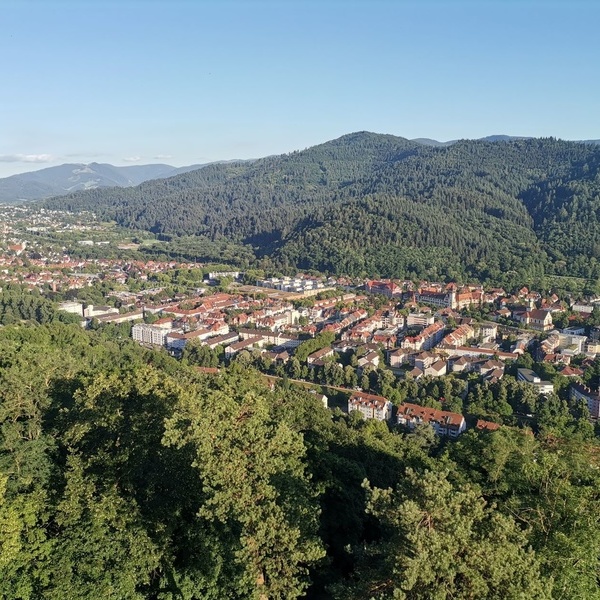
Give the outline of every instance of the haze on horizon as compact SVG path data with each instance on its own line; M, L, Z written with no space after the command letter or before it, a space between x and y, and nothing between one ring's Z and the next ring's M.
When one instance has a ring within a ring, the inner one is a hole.
M441 141L498 134L557 137L575 140L600 138L597 101L600 91L595 64L600 48L596 28L600 15L600 5L592 0L551 1L533 0L477 2L473 0L274 1L58 0L8 0L3 3L4 36L0 37L0 51L5 58L0 110L0 177L69 162L104 162L119 165L163 162L176 166L239 158L253 158L301 149L355 131L367 130L410 138L432 138Z

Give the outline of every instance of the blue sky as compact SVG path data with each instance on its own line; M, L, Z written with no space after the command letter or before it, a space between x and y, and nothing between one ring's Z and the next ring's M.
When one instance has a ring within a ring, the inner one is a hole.
M178 166L224 159L257 157L300 149L360 130L442 140L481 137L497 133L582 139L600 139L600 35L600 3L595 0L413 0L61 0L0 0L2 75L0 91L0 177L66 162L108 162L119 165L164 162Z

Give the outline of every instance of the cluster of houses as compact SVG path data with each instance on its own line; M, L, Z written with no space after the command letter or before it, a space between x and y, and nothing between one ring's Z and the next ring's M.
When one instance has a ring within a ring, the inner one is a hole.
M146 290L120 299L134 310L123 314L107 307L88 307L75 303L69 308L87 320L95 318L102 322L138 321L149 314L157 315L152 323L134 323L132 337L142 344L165 347L177 356L192 339L213 348L223 345L226 359L230 359L243 350L256 350L279 362L287 362L303 339L324 331L334 332L336 342L308 356L306 363L311 370L339 360L338 354L352 350L357 353L357 372L381 368L382 355L394 373L413 378L439 377L452 373L476 373L483 380L493 382L503 377L505 361L518 359L543 332L544 337L537 346L540 360L560 364L564 375L579 377L584 371L569 365L571 357L583 354L593 357L600 351L600 330L588 338L583 328L568 327L560 331L554 330L552 314L566 308L553 296L546 298L525 288L510 296L500 288L484 291L481 286L458 287L454 284L400 282L368 280L365 284L365 291L387 297L388 304L372 303L369 295L339 290L334 297L314 300L306 307L293 303L283 295L264 294L259 298L239 293L221 293L155 305L147 302ZM396 413L397 422L410 426L424 422L431 423L440 435L457 436L465 429L459 417L405 403ZM257 282L262 288L309 297L337 282L306 276L292 278L274 278ZM126 276L134 268L138 279L147 280L150 274L177 266L171 263L122 264L119 260L94 263L107 276ZM367 418L390 420L392 408L379 397L363 393L360 397L353 395L348 409L357 410ZM519 369L518 378L546 394L552 392L552 384L541 380L535 372ZM488 304L489 321L483 322L465 317L459 310ZM510 349L502 350L497 341L501 329L510 330L514 338ZM592 392L582 390L590 407L597 401ZM592 313L588 305L577 305L583 315ZM87 263L78 267L89 272L91 265ZM480 428L494 428L483 423Z
M412 430L421 425L431 425L437 435L455 439L467 429L467 424L464 416L458 413L431 408L408 402L404 402L398 407L394 416L394 407L391 402L384 397L362 392L354 392L348 400L348 412L356 411L366 419L373 419L389 422L394 418L396 423ZM570 386L570 397L575 400L582 400L586 403L592 419L596 420L600 418L600 392L592 390L579 382L573 382ZM519 369L519 380L539 385L541 394L544 386L552 385L542 381L531 371L527 369ZM493 431L501 427L496 423L479 419L475 426L477 430Z
M586 401L593 418L600 418L600 395L579 382L586 366L571 360L583 354L590 360L600 353L600 329L579 326L556 329L553 317L569 308L581 323L586 321L600 301L561 303L555 294L546 297L525 287L511 294L500 288L485 289L481 286L421 281L368 280L363 282L301 274L294 277L273 277L255 282L262 294L226 293L203 295L207 288L197 288L194 293L157 304L163 290L157 282L161 275L177 269L200 269L204 265L171 261L144 261L113 259L73 259L65 248L40 253L35 234L61 227L66 231L90 231L99 225L80 223L60 224L63 217L50 211L32 212L16 207L4 207L8 214L3 225L3 251L0 255L0 282L15 282L33 289L71 290L88 287L101 280L116 284L112 295L122 309L66 301L60 307L80 316L83 324L132 322L132 338L144 345L165 348L177 356L193 340L212 348L222 346L228 359L245 350L256 350L279 362L287 362L302 340L322 332L333 332L336 342L307 356L308 369L319 369L349 350L355 352L357 373L381 368L382 356L395 374L414 378L439 377L452 373L475 373L483 380L493 382L503 377L505 361L515 360L535 343L536 360L560 366L560 374L572 378L571 397ZM439 434L456 438L465 428L462 416L406 403L393 414L391 404L381 397L359 392L352 395L348 407L368 418L396 421L409 427L429 422ZM552 385L527 368L518 370L518 379L546 394L552 392ZM461 310L487 307L488 321L483 322L464 317ZM240 271L210 273L210 280L241 277ZM497 342L500 333L513 333L513 344L502 349ZM22 217L30 219L29 227L19 233L11 226ZM388 303L372 302L371 293L386 297ZM291 300L311 297L308 307ZM331 298L315 299L318 293L334 294ZM478 428L493 429L495 424L480 423Z
M337 283L335 279L331 278L327 279L320 277L302 275L294 277L273 277L256 281L256 286L292 293L302 294L308 296L315 295L321 292L334 290Z
M459 287L455 283L445 284L434 282L422 282L418 285L408 280L397 282L389 280L366 280L365 289L371 293L384 295L390 298L396 298L417 303L426 304L441 308L450 308L454 310L460 310L473 305L480 305L486 302L491 302L495 300L494 294L486 294L481 285L474 285Z
M464 416L458 413L431 408L408 402L402 403L397 409L394 416L394 406L385 397L361 392L354 392L348 400L348 412L357 411L363 418L389 422L394 419L397 424L413 430L419 426L426 425L431 426L436 434L440 436L455 439L467 429L467 424ZM480 430L492 431L501 427L496 423L477 419L476 428Z
M89 287L100 281L112 282L124 287L132 277L141 282L147 282L159 274L171 272L176 269L199 269L202 265L194 263L183 263L175 261L140 261L117 259L82 259L74 258L64 252L51 252L43 255L32 251L28 257L23 253L31 247L25 240L18 243L8 243L4 252L0 254L0 282L20 284L31 289L59 291L74 290ZM124 292L112 294L122 300L123 305L139 303L146 291L134 293ZM154 293L160 293L162 289L154 289Z
M302 340L323 330L335 333L335 342L310 354L305 361L309 369L315 369L339 360L338 354L352 350L359 356L355 364L359 376L366 368L379 369L383 355L393 372L417 379L424 377L439 377L452 373L475 373L484 381L494 382L503 377L507 360L516 360L537 337L533 331L520 331L508 352L501 350L496 341L500 325L493 321L479 322L463 317L448 305L438 308L412 304L412 312L399 312L397 303L392 301L378 310L365 310L366 297L348 293L314 302L310 308L296 308L289 302L272 298L253 300L245 296L220 293L200 299L191 307L171 304L158 307L146 306L145 311L166 314L153 324L136 323L132 331L133 338L144 344L164 346L177 355L188 342L195 339L212 348L223 345L226 359L230 359L243 350L256 350L279 362L286 363ZM552 353L567 365L569 356L589 350L591 342L577 329L572 328L559 332L552 332L539 345L543 358ZM412 409L407 414L403 409L397 413L407 424L427 421L440 424L433 427L443 435L458 435L462 430L452 416ZM368 418L389 420L391 408L374 395L352 396L353 408ZM536 388L541 395L553 392L552 383L543 380L530 369L518 369L518 379ZM540 328L551 311L539 316L531 309L532 318L540 317ZM482 298L477 290L470 290L471 298ZM574 375L581 375L581 370L570 367ZM306 317L303 325L297 324L301 317Z
M197 299L192 306L185 306L182 302L156 306L144 306L144 312L160 315L159 319L152 324L138 323L132 327L132 336L134 340L148 345L163 346L176 355L180 354L190 341L196 340L212 348L224 345L226 358L230 358L244 349L275 347L282 349L293 349L301 342L297 333L283 333L293 328L300 315L290 303L271 300L256 300L238 295L219 293Z

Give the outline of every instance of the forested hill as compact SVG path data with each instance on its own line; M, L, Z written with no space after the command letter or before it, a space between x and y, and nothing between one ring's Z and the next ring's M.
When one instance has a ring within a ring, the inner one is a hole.
M7 600L297 600L387 600L403 598L409 600L598 600L600 477L597 446L586 416L573 420L554 399L544 399L544 424L536 436L510 426L491 432L468 431L447 445L425 428L404 434L377 420L325 409L313 393L291 387L286 379L272 389L241 359L214 375L201 375L190 365L135 344L112 325L100 331L85 331L75 323L0 327L0 596ZM526 385L514 382L516 398L527 398ZM417 382L408 382L404 395L417 394Z
M299 152L261 159L250 163L218 164L168 179L143 183L136 188L92 190L48 200L43 205L54 209L91 210L122 225L170 235L195 235L213 239L228 238L254 247L257 257L268 257L273 266L308 268L354 275L363 273L396 276L457 277L467 275L495 279L512 270L527 278L546 272L594 277L600 276L600 173L600 146L552 139L520 139L496 142L463 140L447 147L427 146L398 137L360 132Z

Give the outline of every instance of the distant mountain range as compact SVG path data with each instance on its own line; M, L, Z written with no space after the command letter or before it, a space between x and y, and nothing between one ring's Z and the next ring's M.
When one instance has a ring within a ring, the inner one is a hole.
M222 257L222 243L239 244L237 255L268 269L307 269L361 276L449 278L472 277L499 283L527 282L548 273L600 280L600 145L545 138L468 140L437 146L390 135L358 132L297 152L264 158L247 163L217 164L165 179L147 181L136 187L88 190L46 200L44 207L74 211L92 210L101 218L185 242L188 256L204 260Z
M522 136L496 135L493 135L477 139L478 141L499 142L505 142L526 139L533 139L532 137ZM454 140L443 142L428 138L417 138L410 140L423 145L438 147L446 147L454 144L461 140ZM600 144L600 140L582 140L578 143L591 144Z
M138 185L145 181L169 177L200 169L212 163L191 165L177 168L166 164L133 165L120 167L105 163L98 163L94 162L87 164L78 163L61 165L15 175L0 179L0 202L9 203L36 200L62 195L84 190L111 187L129 187Z
M82 163L66 164L11 176L6 178L0 178L0 203L16 203L22 201L40 200L85 190L112 187L134 187L146 181L167 178L204 168L209 165L242 162L249 162L233 158L233 160L222 161L179 167L163 164L155 164L124 166L120 167L105 163ZM427 138L417 138L410 141L423 146L438 147L448 147L465 140L454 140L443 142ZM488 142L507 142L517 140L534 139L529 137L502 135L493 135L477 140ZM578 143L593 145L600 145L600 140L583 140Z

